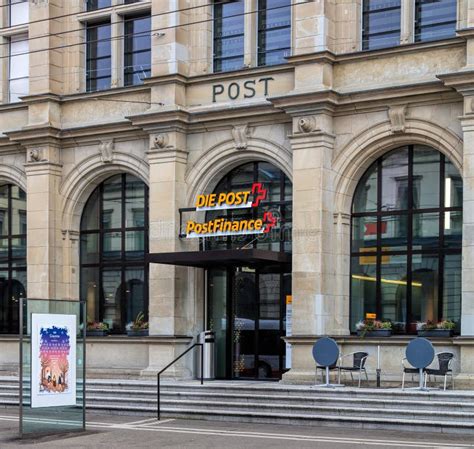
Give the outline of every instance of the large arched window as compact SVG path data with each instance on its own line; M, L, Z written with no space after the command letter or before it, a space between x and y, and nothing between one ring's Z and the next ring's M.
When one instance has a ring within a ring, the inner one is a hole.
M112 333L123 333L127 323L135 319L140 312L148 316L148 300L147 273L145 257L148 247L148 190L145 184L135 176L126 174L112 176L97 187L88 200L84 209L81 222L81 298L87 302L88 321L99 321L107 323Z
M272 232L255 237L255 235L216 238L206 239L206 249L232 249L253 248L291 252L292 193L292 183L282 170L267 162L250 162L233 169L217 184L214 193L235 192L250 189L253 183L260 182L267 191L267 197L258 208L244 209L222 210L207 212L205 220L211 220L216 218L225 217L237 220L262 217L265 211L270 211L278 220L278 224Z
M19 299L26 297L26 288L27 284L26 273L26 234L27 230L26 213L26 195L24 191L15 185L8 184L0 186L0 333L19 333Z
M417 322L437 321L451 319L459 324L461 313L462 177L444 154L425 146L412 145L391 151L373 163L359 182L353 202L351 256L351 330L354 331L357 321L366 318L366 314L376 314L377 319L391 320L396 331L410 333L415 332Z

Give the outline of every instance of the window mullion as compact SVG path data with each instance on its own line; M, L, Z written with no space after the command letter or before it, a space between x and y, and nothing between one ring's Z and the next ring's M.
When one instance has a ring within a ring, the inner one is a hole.
M111 87L116 87L123 86L124 49L124 41L123 37L124 33L124 29L123 16L122 16L114 12L111 15L111 83Z

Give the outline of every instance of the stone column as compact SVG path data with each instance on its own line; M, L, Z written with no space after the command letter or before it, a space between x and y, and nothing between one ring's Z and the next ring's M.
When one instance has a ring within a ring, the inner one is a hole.
M462 301L461 336L474 336L474 114L470 113L465 115L461 120L463 131L463 214L462 281ZM470 104L474 99L474 97L464 100Z
M60 299L58 288L62 275L61 231L59 227L59 200L58 195L61 178L62 167L59 163L59 148L54 145L28 147L28 161L25 165L27 180L27 262L28 296L33 298L52 299Z
M150 138L151 142L148 158L150 166L149 197L150 253L178 252L184 249L179 237L179 208L184 207L186 188L184 180L188 154L185 148L185 134L174 131L166 131L152 134ZM141 374L153 375L183 351L193 333L193 323L189 318L192 301L189 297L192 288L188 276L191 269L172 265L152 264L149 269L149 311L150 335L163 337L159 344L150 345L149 356L149 367ZM171 368L165 374L175 377L186 377L191 374L190 370L182 363Z
M291 140L293 155L293 285L293 335L290 340L292 344L292 369L284 375L284 381L288 382L314 379L314 364L309 343L322 335L345 334L346 328L337 317L340 312L338 305L339 298L335 295L335 256L337 249L335 238L334 213L334 200L332 162L334 147L334 136L332 132L332 116L324 112L315 115L294 117L293 133Z

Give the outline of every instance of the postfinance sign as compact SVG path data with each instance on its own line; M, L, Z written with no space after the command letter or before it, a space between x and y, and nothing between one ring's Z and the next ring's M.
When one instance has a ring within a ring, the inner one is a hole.
M269 210L259 218L236 220L224 218L216 218L204 223L199 223L190 219L186 224L186 238L213 237L236 235L249 235L269 233L277 224L277 220ZM254 183L250 189L244 191L216 193L204 195L198 195L195 203L196 211L230 210L233 209L251 209L259 206L261 202L267 198L267 191L261 183Z

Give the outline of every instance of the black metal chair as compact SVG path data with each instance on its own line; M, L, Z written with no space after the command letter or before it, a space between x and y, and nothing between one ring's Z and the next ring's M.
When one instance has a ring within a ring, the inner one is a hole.
M354 352L341 356L339 360L338 373L338 383L340 384L341 375L341 371L345 371L350 373L352 381L354 381L353 375L354 371L359 373L359 379L358 386L360 389L361 385L362 372L364 372L366 377L367 383L369 383L368 375L365 366L365 364L369 355L367 352L360 352ZM346 366L342 366L343 359L352 356L352 365Z
M415 374L419 374L419 369L411 366L412 365L408 366L404 363L408 363L406 357L402 359L402 368L403 372L402 381L402 390L404 389L405 379L405 375L407 374L411 374L412 376L412 381L414 381L414 376ZM423 370L424 379L426 382L426 369Z
M425 383L425 388L429 379L432 376L444 376L444 391L446 390L447 384L447 377L451 375L452 387L454 391L454 382L453 371L451 365L454 359L454 354L450 352L440 352L435 355L437 356L439 365L438 369L426 368Z

